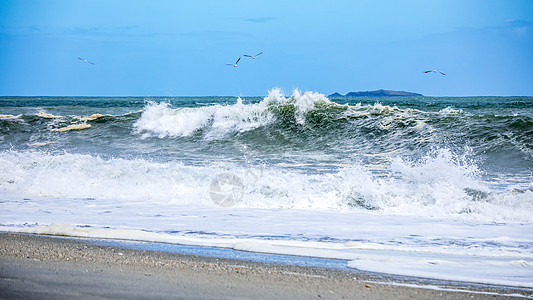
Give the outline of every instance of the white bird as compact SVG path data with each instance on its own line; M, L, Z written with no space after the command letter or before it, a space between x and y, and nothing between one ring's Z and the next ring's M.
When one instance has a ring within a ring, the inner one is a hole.
M253 56L251 55L244 54L245 57L252 57L250 58L254 59L258 56L262 54L264 52L261 52Z
M225 64L227 65L235 67L237 67L238 62L240 61L241 57L239 57L239 59L234 63L236 64Z
M93 62L89 61L86 59L80 57L76 57L79 59L87 63L94 64Z
M432 72L435 73L439 73L443 75L447 75L445 73L435 70L427 70L429 71L424 71L424 73L428 73Z

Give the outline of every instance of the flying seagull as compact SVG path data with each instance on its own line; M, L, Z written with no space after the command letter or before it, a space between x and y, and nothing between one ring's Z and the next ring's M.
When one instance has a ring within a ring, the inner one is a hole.
M244 54L245 57L252 57L250 58L254 59L258 56L262 54L264 52L261 52L253 56L251 55Z
M225 64L227 65L235 67L237 67L238 62L240 61L241 57L239 57L239 59L234 63L236 64Z
M87 63L94 64L93 62L89 61L86 59L80 57L76 57L79 59Z
M424 71L424 73L428 73L432 72L435 73L439 73L443 75L447 75L445 73L435 70L427 70L429 71Z

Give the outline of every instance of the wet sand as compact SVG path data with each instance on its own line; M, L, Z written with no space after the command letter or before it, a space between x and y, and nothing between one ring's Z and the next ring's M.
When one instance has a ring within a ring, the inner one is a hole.
M533 291L519 288L487 286L452 283L432 284L428 281L412 279L404 282L393 276L324 268L268 263L147 250L132 249L126 245L120 247L120 242L109 245L103 245L91 240L7 233L0 233L0 299L51 299L78 298L129 299L139 298L146 299L436 299L505 299L533 297Z

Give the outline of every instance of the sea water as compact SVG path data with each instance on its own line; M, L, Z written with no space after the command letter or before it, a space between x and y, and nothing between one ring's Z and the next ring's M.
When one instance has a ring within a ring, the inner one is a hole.
M258 252L341 259L351 268L402 275L533 288L533 97L435 97L329 98L318 93L295 91L288 96L275 88L265 97L0 97L0 230L82 237L121 239L219 247Z

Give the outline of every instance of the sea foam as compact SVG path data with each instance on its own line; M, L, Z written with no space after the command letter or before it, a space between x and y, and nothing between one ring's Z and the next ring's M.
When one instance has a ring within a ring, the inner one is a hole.
M111 228L103 228L53 223L49 225L20 227L0 225L0 230L7 230L30 233L89 238L131 240L226 248L263 253L331 258L347 261L348 267L369 271L409 276L513 286L533 287L533 256L531 252L522 249L520 243L513 245L513 239L509 237L507 243L501 244L491 237L492 244L472 241L472 236L492 236L504 233L515 235L521 230L531 231L531 227L503 227L486 225L475 227L484 231L479 232L467 224L434 222L423 218L415 220L396 218L391 221L377 216L350 214L337 215L334 220L326 218L332 213L318 214L303 210L301 214L293 214L289 220L283 212L271 210L232 210L222 218L217 211L192 211L185 209L171 219L175 221L187 221L188 224L175 224L172 230L157 230L157 217L149 230L142 230L116 224ZM214 231L198 231L190 234L176 230L182 228L194 228L197 223ZM358 227L346 228L341 226L349 223L349 218L359 218ZM329 232L333 236L325 239L308 239L315 235L320 236L321 231ZM337 239L347 235L360 241L344 243ZM299 232L306 232L306 239L298 239ZM416 238L428 238L430 242L424 243ZM166 228L172 225L164 218ZM373 242L366 241L365 237L371 238ZM204 217L198 221L198 213ZM315 227L305 229L309 224ZM278 234L283 232L286 237ZM234 233L228 235L225 231Z
M215 206L209 195L210 184L217 174L229 172L242 179L243 185L242 197L236 205L240 207L263 208L297 208L346 211L353 210L366 210L374 213L456 218L494 222L531 222L533 214L533 190L492 190L477 177L475 164L461 163L448 151L440 150L420 161L411 162L398 158L392 165L392 173L388 176L375 176L362 166L355 165L342 168L336 172L324 174L309 174L294 172L277 166L220 164L191 166L178 162L153 162L140 159L105 159L88 155L66 153L62 155L43 152L27 152L5 151L0 153L0 193L14 194L27 198L50 197L64 199L112 199L118 201L145 201L183 205Z
M273 123L277 118L275 112L277 107L287 105L291 106L293 113L291 117L295 119L298 124L304 124L307 114L314 109L317 103L338 105L333 103L322 94L310 92L301 93L296 89L288 99L284 96L280 89L273 89L261 102L252 104L243 104L242 99L238 99L236 104L226 105L217 104L210 106L191 108L172 108L168 102L157 102L150 101L144 109L141 117L135 124L136 132L142 133L144 137L153 136L161 138L190 136L205 129L207 138L220 138L232 133L246 132Z
M211 137L220 137L232 132L244 132L270 123L272 119L272 115L267 112L264 107L264 103L245 105L240 101L234 105L215 105L206 107L192 108L171 108L169 103L161 102L162 103L149 102L143 111L142 115L134 125L138 133L142 133L144 137L155 136L160 138L171 137L179 137L190 136L202 129L207 130L207 135Z

